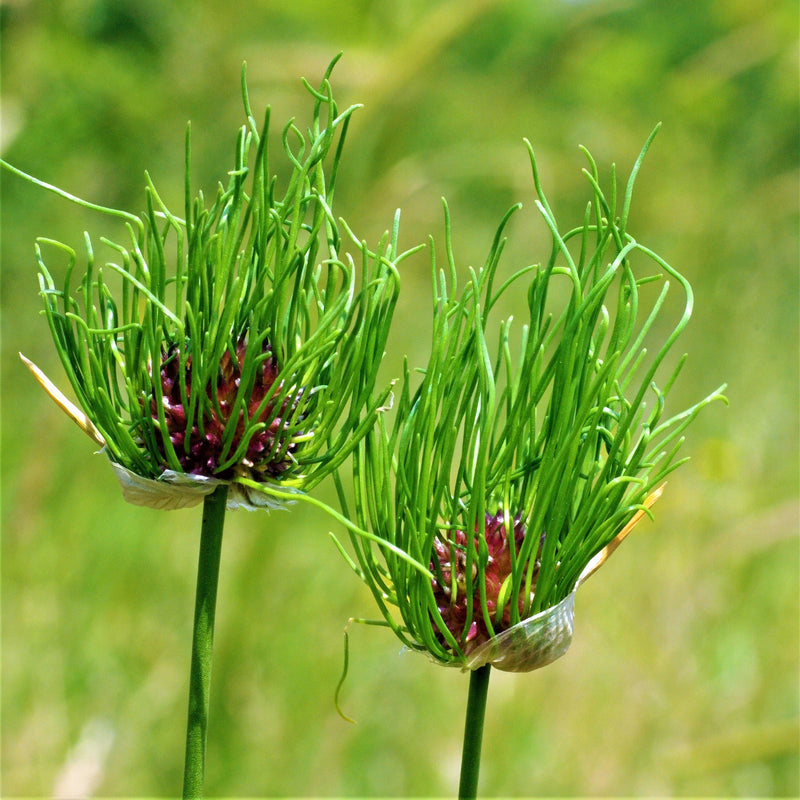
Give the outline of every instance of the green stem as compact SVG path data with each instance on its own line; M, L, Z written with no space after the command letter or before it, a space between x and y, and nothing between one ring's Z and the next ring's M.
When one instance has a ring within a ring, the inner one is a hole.
M483 729L491 666L488 664L471 672L467 706L463 745L459 792L459 800L466 800L477 797L477 789L479 773Z
M222 537L227 497L227 485L222 485L205 498L203 511L197 582L192 649L183 792L183 798L202 798L203 792L209 701L215 613Z

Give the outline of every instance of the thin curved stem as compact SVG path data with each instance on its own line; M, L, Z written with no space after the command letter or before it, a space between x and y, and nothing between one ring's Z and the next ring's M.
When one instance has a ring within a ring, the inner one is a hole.
M488 663L487 665L471 671L465 724L459 790L459 800L465 800L477 797L477 789L479 774L483 728L491 667Z
M205 759L216 600L222 539L228 487L223 484L205 498L203 511L193 633L183 792L183 799L202 797L205 771Z

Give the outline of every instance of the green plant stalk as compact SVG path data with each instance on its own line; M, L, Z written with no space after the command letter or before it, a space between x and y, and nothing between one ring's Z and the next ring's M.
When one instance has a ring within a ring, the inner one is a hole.
M463 743L459 791L459 800L466 800L477 797L477 790L479 774L483 729L491 666L488 664L471 672L468 696Z
M203 790L210 689L215 612L222 538L228 489L227 485L221 485L204 500L198 568L192 648L183 794L183 798L202 798Z

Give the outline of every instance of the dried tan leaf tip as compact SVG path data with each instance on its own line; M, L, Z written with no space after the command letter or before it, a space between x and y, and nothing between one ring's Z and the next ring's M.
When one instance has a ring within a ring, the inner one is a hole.
M26 365L46 392L62 410L88 435L98 444L102 446L106 444L103 436L83 412L69 400L45 374L41 369L21 353L19 353L21 359Z

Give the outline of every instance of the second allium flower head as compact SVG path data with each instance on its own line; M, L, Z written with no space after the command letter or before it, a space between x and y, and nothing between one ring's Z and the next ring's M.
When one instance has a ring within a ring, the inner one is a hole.
M130 500L167 508L197 502L220 481L232 482L231 502L261 506L288 491L306 491L342 463L384 404L390 389L373 390L398 291L397 225L372 251L345 229L332 212L336 175L353 106L340 113L328 83L333 61L318 90L306 84L314 106L306 131L289 122L281 134L290 176L280 181L272 172L269 156L269 109L262 127L255 125L243 73L242 86L247 121L237 136L234 165L226 186L220 185L209 207L202 192L193 197L190 187L190 141L187 130L185 208L181 217L166 208L148 177L146 212L140 217L79 202L124 220L129 238L127 245L108 243L117 257L98 268L92 244L87 236L87 268L75 289L70 281L78 256L69 246L44 240L37 245L41 290L52 335L81 410L65 399L39 370L36 375L54 397L105 449ZM57 283L44 258L54 247L68 258L65 280ZM345 245L349 240L357 255L352 259Z
M625 189L621 212L615 208L616 184L604 194L595 163L588 154L591 197L582 223L562 233L542 190L533 150L529 150L540 211L551 233L551 254L545 263L521 268L502 283L497 278L506 225L517 206L502 219L484 267L469 270L463 288L459 289L449 216L445 205L446 268L432 264L434 306L431 354L417 381L407 369L392 426L381 421L354 454L354 497L341 495L346 508L351 502L360 526L375 532L385 548L351 536L356 556L350 564L370 588L387 624L410 649L426 652L437 662L473 670L488 663L514 672L540 668L565 652L572 637L572 605L576 588L603 562L660 493L665 476L678 465L683 429L721 390L672 417L664 418L665 398L682 365L666 369L665 357L690 318L692 290L684 277L626 231L632 190L649 139ZM523 327L513 336L512 318L496 319L497 335L488 330L500 300L513 294L527 300ZM388 546L402 550L429 567L429 575L409 568ZM671 283L681 294L676 305L666 302ZM662 319L675 314L664 335Z

